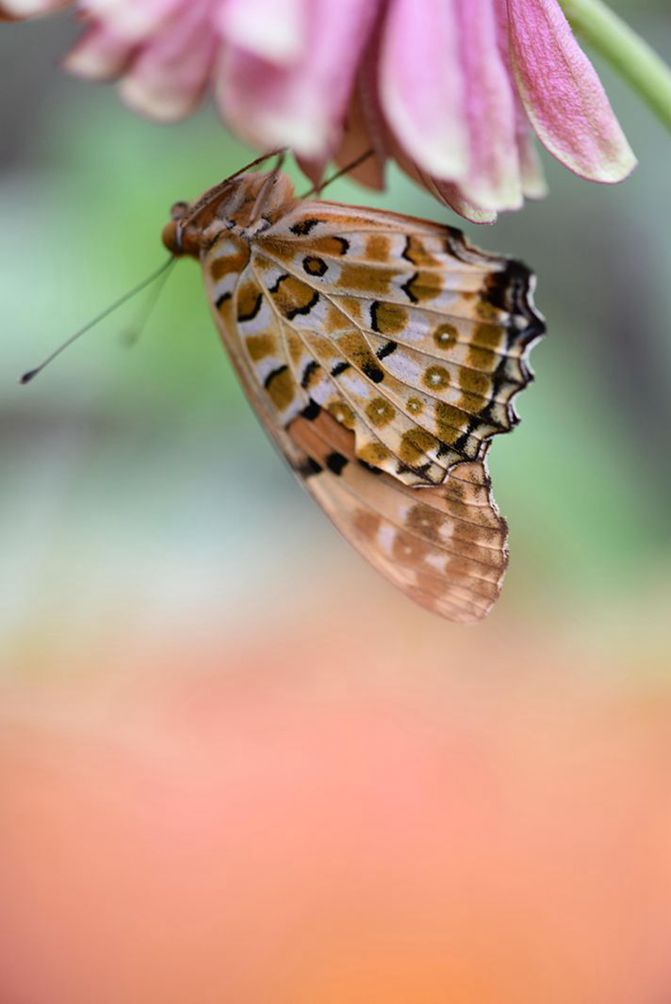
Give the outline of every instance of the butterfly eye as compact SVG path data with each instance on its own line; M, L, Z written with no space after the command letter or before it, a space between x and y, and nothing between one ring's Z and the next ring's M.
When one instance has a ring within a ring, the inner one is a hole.
M164 245L173 255L177 256L182 254L184 250L184 243L183 239L184 231L180 223L173 220L164 227L162 233L162 241Z
M186 214L189 208L188 203L182 201L174 204L171 208L170 214L173 221L180 221Z

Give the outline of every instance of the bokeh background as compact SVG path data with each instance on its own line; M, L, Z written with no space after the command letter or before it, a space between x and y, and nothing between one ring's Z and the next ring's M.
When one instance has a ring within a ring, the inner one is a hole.
M364 1001L422 1004L660 1004L671 999L671 710L669 529L671 405L669 135L603 65L599 67L641 165L630 180L615 189L584 184L546 158L551 196L488 228L466 227L481 246L522 256L538 271L538 302L551 332L532 354L537 380L518 403L524 421L490 453L496 497L510 524L512 559L502 599L486 623L467 629L439 621L396 594L343 542L277 458L242 397L209 318L197 268L189 261L176 269L137 345L126 345L144 301L118 312L27 389L15 377L161 262L160 231L172 202L193 197L252 157L220 127L211 108L173 128L135 118L109 89L69 80L57 66L77 28L66 18L0 28L1 381L0 406L0 1004L335 1004ZM457 221L394 172L387 193L375 196L342 180L328 197ZM622 0L614 5L671 61L671 27L666 0Z

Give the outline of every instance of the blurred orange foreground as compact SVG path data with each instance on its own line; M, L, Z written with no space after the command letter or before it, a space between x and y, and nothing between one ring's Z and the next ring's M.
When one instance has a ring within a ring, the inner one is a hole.
M412 663L408 650L381 651L380 639L361 631L343 638L310 628L262 643L218 638L147 650L92 677L74 670L54 683L6 685L1 701L0 1000L2 1004L341 1004L659 1004L671 1000L671 694L667 686L633 689L619 671L609 683L548 635L538 644L487 626L483 633L447 628L426 617L427 639Z

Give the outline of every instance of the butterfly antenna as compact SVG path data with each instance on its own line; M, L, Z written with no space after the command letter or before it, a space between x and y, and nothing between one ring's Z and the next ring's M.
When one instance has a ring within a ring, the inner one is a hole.
M218 199L221 193L231 181L252 169L259 166L272 157L278 157L277 171L286 153L286 148L277 148L258 157L224 179L217 185L210 189L196 202L191 206L189 211L182 221L185 226L196 221L200 213L208 209L210 205Z
M265 202L269 190L274 185L278 175L280 172L286 157L286 151L282 150L277 152L276 157L276 162L272 170L268 175L257 196L252 211L252 218L256 218L258 212Z
M136 323L121 334L122 341L129 347L134 346L138 341L149 321L157 304L171 271L168 265L172 265L178 260L173 257L164 267L164 271L155 276L156 280L147 297L144 305L138 315Z
M258 166L272 157L278 157L278 163L277 168L278 170L286 155L286 148L282 147L270 151L258 157L235 172L226 179L227 182L234 179L240 175Z
M349 173L367 160L374 154L374 150L371 148L318 185L315 185L300 197L305 199L316 193L320 193L326 187L341 177Z
M19 378L19 383L23 385L30 383L44 369L73 343L97 325L103 320L169 271L177 259L172 255L161 267L116 301L83 327L77 331L64 342L35 368L27 371Z

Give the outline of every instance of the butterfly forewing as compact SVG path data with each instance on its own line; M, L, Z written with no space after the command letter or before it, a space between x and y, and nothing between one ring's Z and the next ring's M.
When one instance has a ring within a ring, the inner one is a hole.
M314 203L299 207L259 238L252 259L281 319L288 320L304 344L303 366L297 374L321 405L342 413L342 404L355 432L358 456L411 484L441 483L454 463L482 458L490 437L511 428L516 421L511 399L530 379L525 353L542 328L528 301L532 278L524 266L470 249L456 231L398 216L329 204Z
M340 530L379 571L421 604L456 621L474 620L486 614L498 595L507 560L506 528L491 498L484 458L492 436L510 429L517 421L512 398L531 380L527 349L544 330L532 303L533 276L522 264L477 251L454 229L390 213L323 202L298 202L287 194L284 204L263 213L258 176L243 175L235 182L238 187L254 176L254 198L238 191L232 205L245 207L244 227L220 205L218 229L201 254L211 304L226 345L250 400L273 439Z

